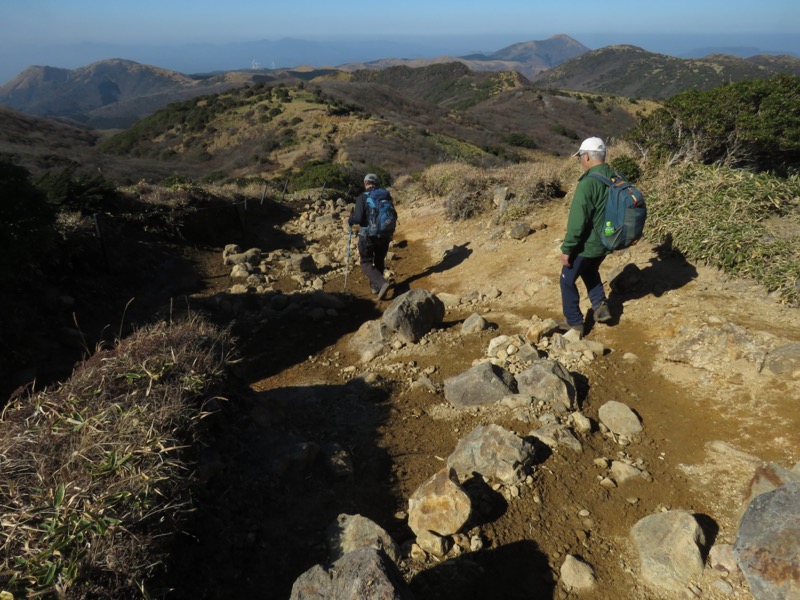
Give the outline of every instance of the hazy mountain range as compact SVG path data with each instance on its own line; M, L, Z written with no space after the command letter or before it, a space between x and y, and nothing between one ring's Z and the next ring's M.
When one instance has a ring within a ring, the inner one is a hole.
M592 50L566 35L555 35L546 40L516 43L491 53L478 53L460 56L443 55L416 59L387 58L320 69L308 66L286 69L251 68L234 71L190 75L124 59L105 60L77 69L62 69L44 66L30 67L0 88L0 103L29 115L65 117L99 129L124 128L172 102L219 92L246 84L283 81L289 84L325 77L350 77L359 72L403 68L416 68L445 63L461 63L472 71L515 72L525 78L530 86L624 96L630 98L664 99L684 89L710 89L724 83L785 73L800 75L800 59L794 57L759 55L746 58L716 54L698 59L686 59L650 52L634 46L611 46Z

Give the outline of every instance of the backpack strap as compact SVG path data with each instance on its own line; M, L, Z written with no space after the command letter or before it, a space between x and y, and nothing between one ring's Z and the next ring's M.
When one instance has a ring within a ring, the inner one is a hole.
M612 186L613 184L612 180L599 173L593 172L594 173L589 173L588 176L597 180L600 181L608 186Z
M614 185L614 181L611 179L599 173L594 172L592 173L588 173L588 177L595 179L605 184L608 188L608 192L609 196L606 197L606 202L611 193L611 189ZM602 241L603 235L602 231L598 229L595 221L593 221L592 224L593 229L598 236ZM605 201L603 205L603 210L605 210Z

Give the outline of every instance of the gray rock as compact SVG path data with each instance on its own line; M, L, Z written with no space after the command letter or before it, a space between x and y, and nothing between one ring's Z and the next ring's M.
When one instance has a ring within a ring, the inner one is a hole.
M372 548L361 548L345 555L327 569L320 565L316 565L301 575L293 584L289 600L363 600L367 598L385 600L415 600L413 596L394 562L383 551Z
M407 343L416 342L432 329L441 324L444 318L445 308L443 303L433 294L425 290L411 290L393 300L382 317L382 321L389 331L395 332L400 339Z
M441 300L446 307L454 307L458 306L461 302L461 298L460 296L448 293L436 293L437 297Z
M521 240L526 238L531 232L531 228L529 224L520 222L517 222L510 227L509 233L509 237L517 240Z
M526 330L525 337L528 341L534 344L538 344L542 339L544 337L551 335L558 330L558 323L553 319L547 319L543 320L537 320L531 323Z
M676 592L684 590L690 579L701 574L704 566L699 546L705 545L705 537L698 523L690 513L679 510L650 515L635 523L631 533L639 554L641 573L644 580L655 588Z
M479 332L488 329L489 325L488 321L480 315L476 313L472 313L462 324L461 329L461 333L467 335Z
M510 485L523 481L535 457L535 448L530 443L511 432L496 424L477 427L458 442L454 452L447 458L447 464L461 476L468 476L476 472L488 478L493 478Z
M552 423L531 432L531 435L535 437L552 448L560 446L565 446L578 453L582 452L582 446L580 442L569 429L567 426L557 423Z
M339 514L336 523L328 527L327 534L330 558L332 562L341 558L349 552L362 548L377 548L383 550L396 564L400 559L400 550L398 546L388 533L376 523L369 519L360 515Z
M349 345L352 350L358 354L362 363L366 363L386 352L389 348L386 339L389 333L380 319L364 322L361 326L353 335L349 341Z
M316 265L310 254L306 253L296 253L289 256L288 265L292 270L306 273L310 273L316 271Z
M600 407L598 414L601 422L614 434L628 436L634 436L642 431L642 425L637 415L626 405L620 402L614 401L609 401Z
M509 372L488 362L482 362L461 374L444 380L444 392L445 398L452 406L461 407L484 404L492 404L498 402L505 396L515 394L517 391L513 375Z
M542 401L554 410L560 412L573 409L577 395L574 381L569 373L560 362L550 359L544 359L536 361L516 376L517 386L519 393L532 396L536 400Z
M742 516L754 498L762 494L775 489L789 483L800 482L800 474L792 470L788 470L774 463L759 464L755 469L754 474L745 491L744 500L738 515L740 521Z
M796 342L778 347L768 352L764 365L765 368L775 374L793 376L800 371L800 343Z
M560 569L561 580L561 584L569 590L590 590L595 587L596 580L596 576L592 566L578 557L568 554L565 559Z
M800 483L790 483L755 497L746 510L739 525L734 546L734 554L755 598L759 600L781 600L800 598Z

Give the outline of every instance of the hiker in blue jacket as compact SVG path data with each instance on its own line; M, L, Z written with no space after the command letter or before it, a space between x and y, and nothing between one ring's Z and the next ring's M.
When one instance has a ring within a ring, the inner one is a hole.
M612 318L607 305L607 300L598 268L610 251L603 245L597 232L602 228L606 200L609 193L607 185L592 177L587 177L588 173L596 172L609 178L615 173L606 163L606 147L602 139L593 137L583 141L579 149L573 156L578 157L584 173L580 177L570 208L565 235L561 248L561 273L560 282L562 306L566 321L560 324L562 329L577 331L581 337L584 333L584 317L579 305L580 297L576 283L579 277L586 287L593 311L594 321L607 322Z
M384 278L385 260L392 237L391 234L384 233L373 236L368 235L369 230L367 198L372 192L384 194L391 200L389 192L379 187L379 177L373 173L368 173L363 180L365 191L356 198L355 205L348 221L349 227L359 226L358 247L361 269L369 280L372 293L377 295L377 300L383 300L392 285Z

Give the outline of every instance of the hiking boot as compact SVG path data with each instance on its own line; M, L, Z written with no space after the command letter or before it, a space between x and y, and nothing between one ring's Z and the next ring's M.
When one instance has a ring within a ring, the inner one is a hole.
M604 323L609 321L613 318L606 302L602 302L594 311L594 320L597 322Z
M390 282L385 282L381 287L378 292L377 295L377 299L379 300L383 300L392 284L388 283Z
M584 325L583 323L572 325L568 324L566 321L562 321L557 324L557 328L563 332L576 331L582 338L584 330Z

